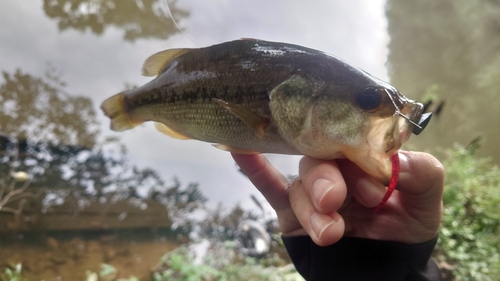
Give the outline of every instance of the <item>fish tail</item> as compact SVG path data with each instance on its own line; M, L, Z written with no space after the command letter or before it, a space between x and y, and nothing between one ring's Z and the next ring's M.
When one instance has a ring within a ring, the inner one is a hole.
M123 92L111 97L107 99L102 103L101 108L106 116L108 116L111 120L111 129L114 131L123 131L131 129L137 126L139 124L133 121L128 113L126 112L124 104L124 96Z

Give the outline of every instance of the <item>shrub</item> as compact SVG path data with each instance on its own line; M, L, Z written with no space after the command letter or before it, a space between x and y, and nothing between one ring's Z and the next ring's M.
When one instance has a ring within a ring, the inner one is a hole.
M274 281L299 281L303 279L295 270L292 265L282 267L266 266L264 264L274 263L273 261L254 259L256 258L241 257L236 250L223 247L216 249L211 249L201 262L196 262L186 247L180 247L165 255L162 259L158 267L153 276L153 281L171 281L182 280L223 281L236 280L259 281L269 280Z
M435 258L450 271L454 278L461 280L500 280L500 172L498 167L491 164L490 159L476 157L474 153L478 146L473 144L467 147L457 146L452 150L448 150L448 159L442 163L446 170L446 182L444 196L444 214L438 243L435 253Z

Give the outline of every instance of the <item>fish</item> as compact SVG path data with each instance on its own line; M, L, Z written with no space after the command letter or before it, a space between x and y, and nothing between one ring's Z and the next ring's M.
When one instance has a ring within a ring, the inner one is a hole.
M142 75L156 77L141 87L119 93L105 100L100 108L111 120L111 129L115 131L129 130L147 121L153 121L157 130L171 137L184 140L193 139L211 143L219 149L241 154L266 153L305 155L321 159L347 158L358 165L366 173L384 184L388 184L394 176L391 158L409 138L411 133L419 134L430 120L431 113L424 113L423 104L407 98L391 85L340 59L321 51L293 44L245 38L200 48L185 48L164 50L149 57L143 65Z

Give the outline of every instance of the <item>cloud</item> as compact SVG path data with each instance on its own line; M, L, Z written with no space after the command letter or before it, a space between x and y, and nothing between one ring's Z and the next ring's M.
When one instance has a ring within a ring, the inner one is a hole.
M34 75L42 75L48 61L64 74L63 78L68 84L67 93L91 97L97 108L104 99L124 89L124 83L142 85L151 79L140 76L140 69L144 60L150 55L162 49L176 47L200 47L244 37L250 37L294 43L321 50L342 58L382 79L387 79L385 66L388 39L384 14L383 0L326 1L270 1L264 0L244 1L222 0L204 1L186 0L177 2L181 9L189 10L190 16L179 21L179 25L187 30L182 34L176 34L165 41L149 40L138 40L132 43L123 41L123 32L112 27L107 28L102 36L70 29L61 33L57 28L57 23L45 17L42 8L37 9L21 1L0 1L0 38L2 45L0 52L0 64L3 70L11 71L18 67ZM237 169L229 154L202 142L173 140L155 131L151 125L146 125L131 131L115 135L122 138L128 149L131 162L143 167L148 166L157 170L167 178L177 175L182 182L199 181L202 190L211 200L229 202L241 202L251 207L249 194L260 195ZM270 156L273 162L286 174L296 174L299 157L290 156ZM109 120L99 113L99 120L103 122L102 129L107 135L116 134L109 130Z

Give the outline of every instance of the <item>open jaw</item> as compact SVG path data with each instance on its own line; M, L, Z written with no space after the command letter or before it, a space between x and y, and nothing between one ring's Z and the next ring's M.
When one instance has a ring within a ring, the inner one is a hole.
M409 124L401 117L397 115L385 118L375 117L370 118L370 123L368 131L365 137L357 146L349 148L344 151L345 156L358 165L365 172L385 185L389 184L392 174L391 156L395 154L401 146L408 138Z
M370 121L370 127L365 139L358 148L350 151L346 151L346 156L356 163L363 170L389 187L386 193L374 212L378 212L388 200L395 189L399 178L400 166L398 151L402 145L408 140L412 132L418 134L423 130L429 121L431 114L423 114L423 108L421 104L409 100L401 109L397 108L393 116L386 118L372 117Z

